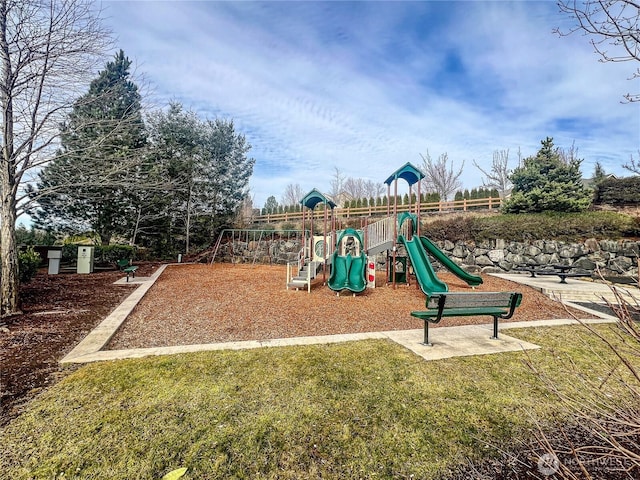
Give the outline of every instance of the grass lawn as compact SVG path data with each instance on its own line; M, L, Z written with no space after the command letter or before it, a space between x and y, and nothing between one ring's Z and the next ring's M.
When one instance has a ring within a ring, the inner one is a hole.
M191 354L94 364L82 367L32 402L25 413L0 430L0 471L5 479L45 478L158 479L172 469L189 467L184 479L245 478L435 478L471 458L485 458L495 453L495 446L508 448L514 438L528 438L535 421L561 415L554 395L550 394L523 361L527 358L568 389L574 378L566 372L576 367L588 375L601 378L614 358L604 345L580 326L514 330L511 335L543 346L542 350L460 358L427 362L390 341L375 340L339 344ZM595 328L615 339L615 325L602 325Z

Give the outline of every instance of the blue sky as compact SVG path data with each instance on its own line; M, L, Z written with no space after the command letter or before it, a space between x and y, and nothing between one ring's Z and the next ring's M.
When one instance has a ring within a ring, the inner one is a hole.
M640 150L640 104L622 104L622 94L640 92L640 80L628 81L637 63L600 63L587 37L577 34L560 38L551 31L570 20L559 13L554 1L296 2L254 2L104 1L105 16L116 37L118 46L134 61L136 72L148 81L153 93L147 99L158 108L175 99L204 117L233 119L238 130L247 136L256 165L250 185L255 207L261 207L271 194L279 200L286 185L299 184L305 192L314 188L328 193L336 167L346 176L381 182L407 161L419 166L427 150L434 159L446 152L456 167L464 161L463 184L467 188L482 186L482 175L472 160L489 169L494 150L509 149L511 165L516 167L518 147L524 156L534 155L545 136L552 136L556 145L567 148L576 142L584 176L590 177L598 160L609 174L628 175L620 166Z

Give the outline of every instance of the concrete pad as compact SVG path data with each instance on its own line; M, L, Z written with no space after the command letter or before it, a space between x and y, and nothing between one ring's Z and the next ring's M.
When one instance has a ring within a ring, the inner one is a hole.
M518 283L524 284L533 288L552 298L563 302L572 301L592 302L597 303L615 302L617 301L611 285L599 282L567 278L567 284L560 283L560 278L554 275L549 275L533 277L527 274L506 274L497 273L491 275ZM620 293L623 298L630 301L635 302L634 298L640 300L640 289L632 285L626 285L624 286L615 286L616 291Z
M402 345L426 360L435 360L461 356L468 356L520 351L541 348L537 345L532 344L504 334L500 333L498 339L491 339L492 332L492 325L472 325L466 326L431 328L429 338L433 346L427 346L422 343L424 338L422 329L393 332L386 332L390 339Z
M114 285L130 285L141 284L146 283L151 281L155 281L156 280L152 277L136 277L134 278L130 277L128 282L126 278L127 277L123 277L115 282L114 281ZM154 275L157 273L155 271Z

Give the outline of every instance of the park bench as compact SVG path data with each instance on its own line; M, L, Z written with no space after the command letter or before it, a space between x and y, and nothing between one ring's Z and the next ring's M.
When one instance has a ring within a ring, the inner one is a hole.
M120 270L125 273L126 273L126 280L128 283L129 279L129 275L131 275L133 279L134 277L135 279L135 271L139 268L136 266L130 265L130 261L127 259L122 259L117 261L117 265Z
M516 308L521 304L522 294L515 292L444 292L431 295L426 300L426 310L410 312L412 316L424 320L424 345L431 346L429 339L429 323L437 324L445 317L489 315L493 317L493 334L492 339L498 339L498 319L508 319L512 317Z

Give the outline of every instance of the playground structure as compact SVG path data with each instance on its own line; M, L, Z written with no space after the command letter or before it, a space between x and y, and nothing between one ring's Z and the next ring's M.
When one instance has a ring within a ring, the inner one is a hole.
M354 294L364 291L367 286L375 287L375 256L386 251L386 278L394 289L397 283L409 283L409 270L414 273L418 285L427 296L448 291L447 285L438 278L430 259L430 255L455 275L473 287L482 283L481 277L469 274L454 262L428 238L420 235L420 184L425 174L408 162L383 182L387 185L387 216L358 230L349 228L337 233L334 211L336 204L314 188L300 202L303 207L303 223L304 241L296 262L287 263L287 288L306 289L310 293L312 283L322 272L323 282L339 295L342 290ZM398 214L398 179L404 180L409 184L409 201L416 199L415 205L409 204L408 210ZM323 206L324 227L321 235L314 232L314 208ZM401 248L406 251L406 255L398 255ZM413 193L413 186L417 184L417 195ZM306 229L307 217L311 226ZM395 192L391 197L391 184Z

